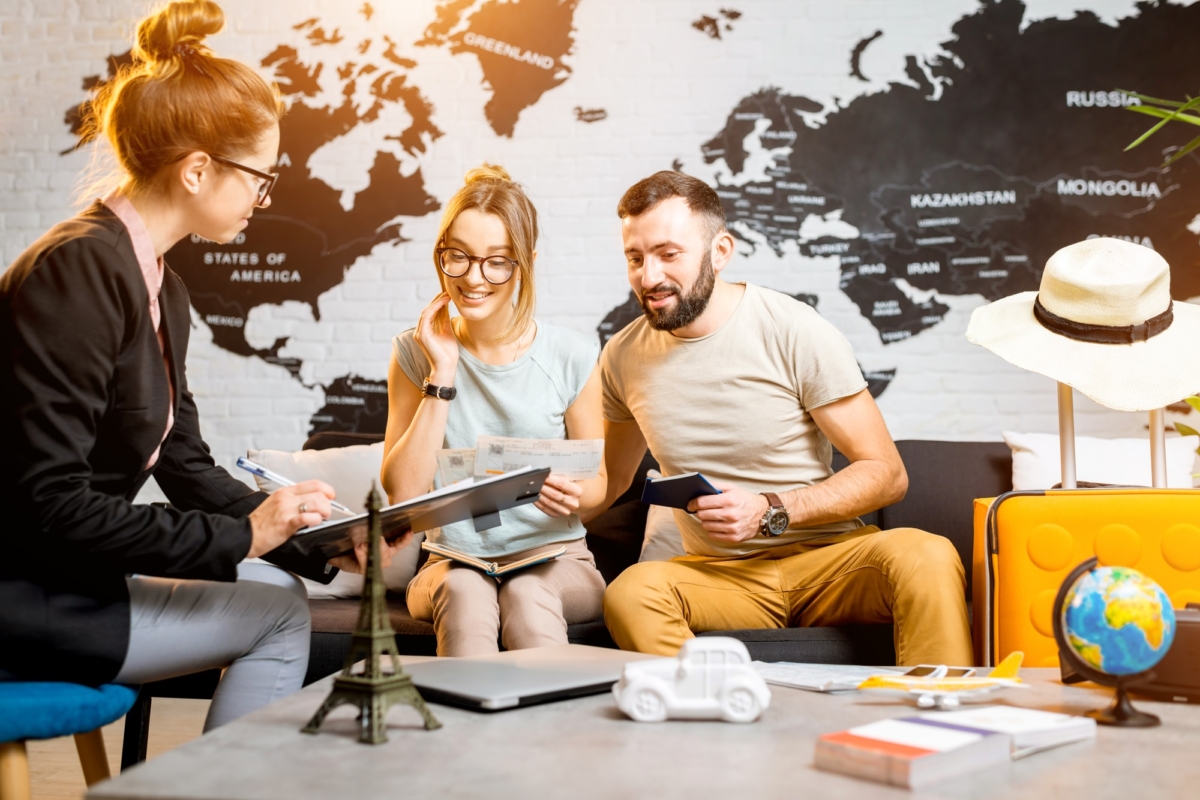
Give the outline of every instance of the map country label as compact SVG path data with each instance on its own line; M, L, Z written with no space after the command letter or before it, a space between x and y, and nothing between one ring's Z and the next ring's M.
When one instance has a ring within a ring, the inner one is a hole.
M1075 195L1114 197L1114 196L1160 198L1163 194L1156 182L1140 182L1128 180L1110 180L1058 179L1057 184L1057 193L1064 196Z
M464 44L487 52L494 53L547 70L553 69L556 62L554 58L528 49L523 50L519 47L506 42L490 38L469 30L463 34L462 40Z
M935 208L996 205L1015 205L1017 201L1017 193L1012 190L990 191L981 191L949 193L917 194L910 195L910 203L912 208Z
M1109 107L1120 108L1142 104L1138 98L1118 91L1068 91L1064 94L1067 108L1074 108Z

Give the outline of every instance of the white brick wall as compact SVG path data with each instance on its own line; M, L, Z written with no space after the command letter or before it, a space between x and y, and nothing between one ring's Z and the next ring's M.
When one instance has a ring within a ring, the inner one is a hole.
M231 24L213 44L220 53L257 63L280 43L301 41L291 26L314 15L353 37L387 32L418 65L409 78L436 106L435 123L445 133L419 161L429 192L444 202L467 169L485 159L502 163L526 185L544 217L539 259L540 318L588 332L628 295L614 210L621 192L634 181L681 158L688 169L703 170L698 146L720 130L739 99L767 85L821 100L848 99L903 77L904 55L934 53L955 20L977 8L975 0L727 0L581 0L571 78L522 114L513 139L496 137L482 114L487 96L476 59L412 45L433 18L434 0L375 0L377 16L367 24L356 11L360 2L241 0L224 4ZM46 228L72 214L71 188L86 162L86 154L57 155L73 142L62 120L65 109L83 99L81 78L103 72L107 55L125 51L134 22L149 4L124 0L0 0L0 257L7 264ZM839 289L836 259L801 259L794 250L781 259L763 249L738 259L727 274L785 291L818 293L821 311L851 338L865 369L898 368L898 376L880 402L895 437L995 439L1003 429L1050 431L1057 425L1052 382L1020 371L966 342L962 332L978 297L950 298L951 311L944 323L905 342L882 347L874 330ZM438 214L402 220L408 243L381 247L349 269L343 283L320 297L320 322L299 302L255 309L246 324L246 337L258 347L291 336L283 354L304 359L304 382L317 385L351 373L380 380L386 375L390 337L411 324L437 287L428 256ZM206 324L196 319L188 365L207 437L221 463L229 464L249 447L297 448L306 436L310 417L324 403L321 388L305 388L280 368L215 348ZM365 181L361 152L371 133L365 130L320 155L320 173L339 188L357 191ZM1142 429L1142 417L1108 412L1080 397L1077 407L1080 434L1133 435ZM1131 12L1132 1L1033 0L1026 19L1069 14L1085 4L1108 20ZM723 6L745 12L720 42L690 28L692 19ZM862 67L873 83L863 85L846 74L853 43L879 28L886 34L866 51ZM575 121L573 108L606 108L608 119L590 125Z

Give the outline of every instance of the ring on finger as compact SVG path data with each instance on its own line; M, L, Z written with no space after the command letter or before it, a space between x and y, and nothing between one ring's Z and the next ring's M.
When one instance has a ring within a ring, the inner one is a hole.
M308 507L306 503L302 502L299 506L299 513L302 514L307 513Z

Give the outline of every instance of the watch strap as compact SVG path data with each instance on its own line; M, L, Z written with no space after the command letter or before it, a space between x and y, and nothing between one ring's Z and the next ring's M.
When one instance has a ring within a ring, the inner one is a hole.
M784 510L786 507L782 500L776 493L770 492L763 492L762 495L767 498L771 509L779 508Z
M452 400L456 397L457 391L455 387L445 387L432 384L427 378L422 387L424 395L448 401Z

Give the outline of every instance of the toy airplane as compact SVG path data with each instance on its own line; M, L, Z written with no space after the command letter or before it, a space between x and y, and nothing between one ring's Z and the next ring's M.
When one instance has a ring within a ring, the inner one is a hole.
M953 709L965 700L975 700L1000 689L1011 688L1028 688L1017 675L1023 659L1023 653L1018 651L1012 653L998 665L985 677L945 678L946 666L940 667L929 676L911 677L900 675L879 675L870 677L857 687L861 690L881 690L916 696L919 708Z

